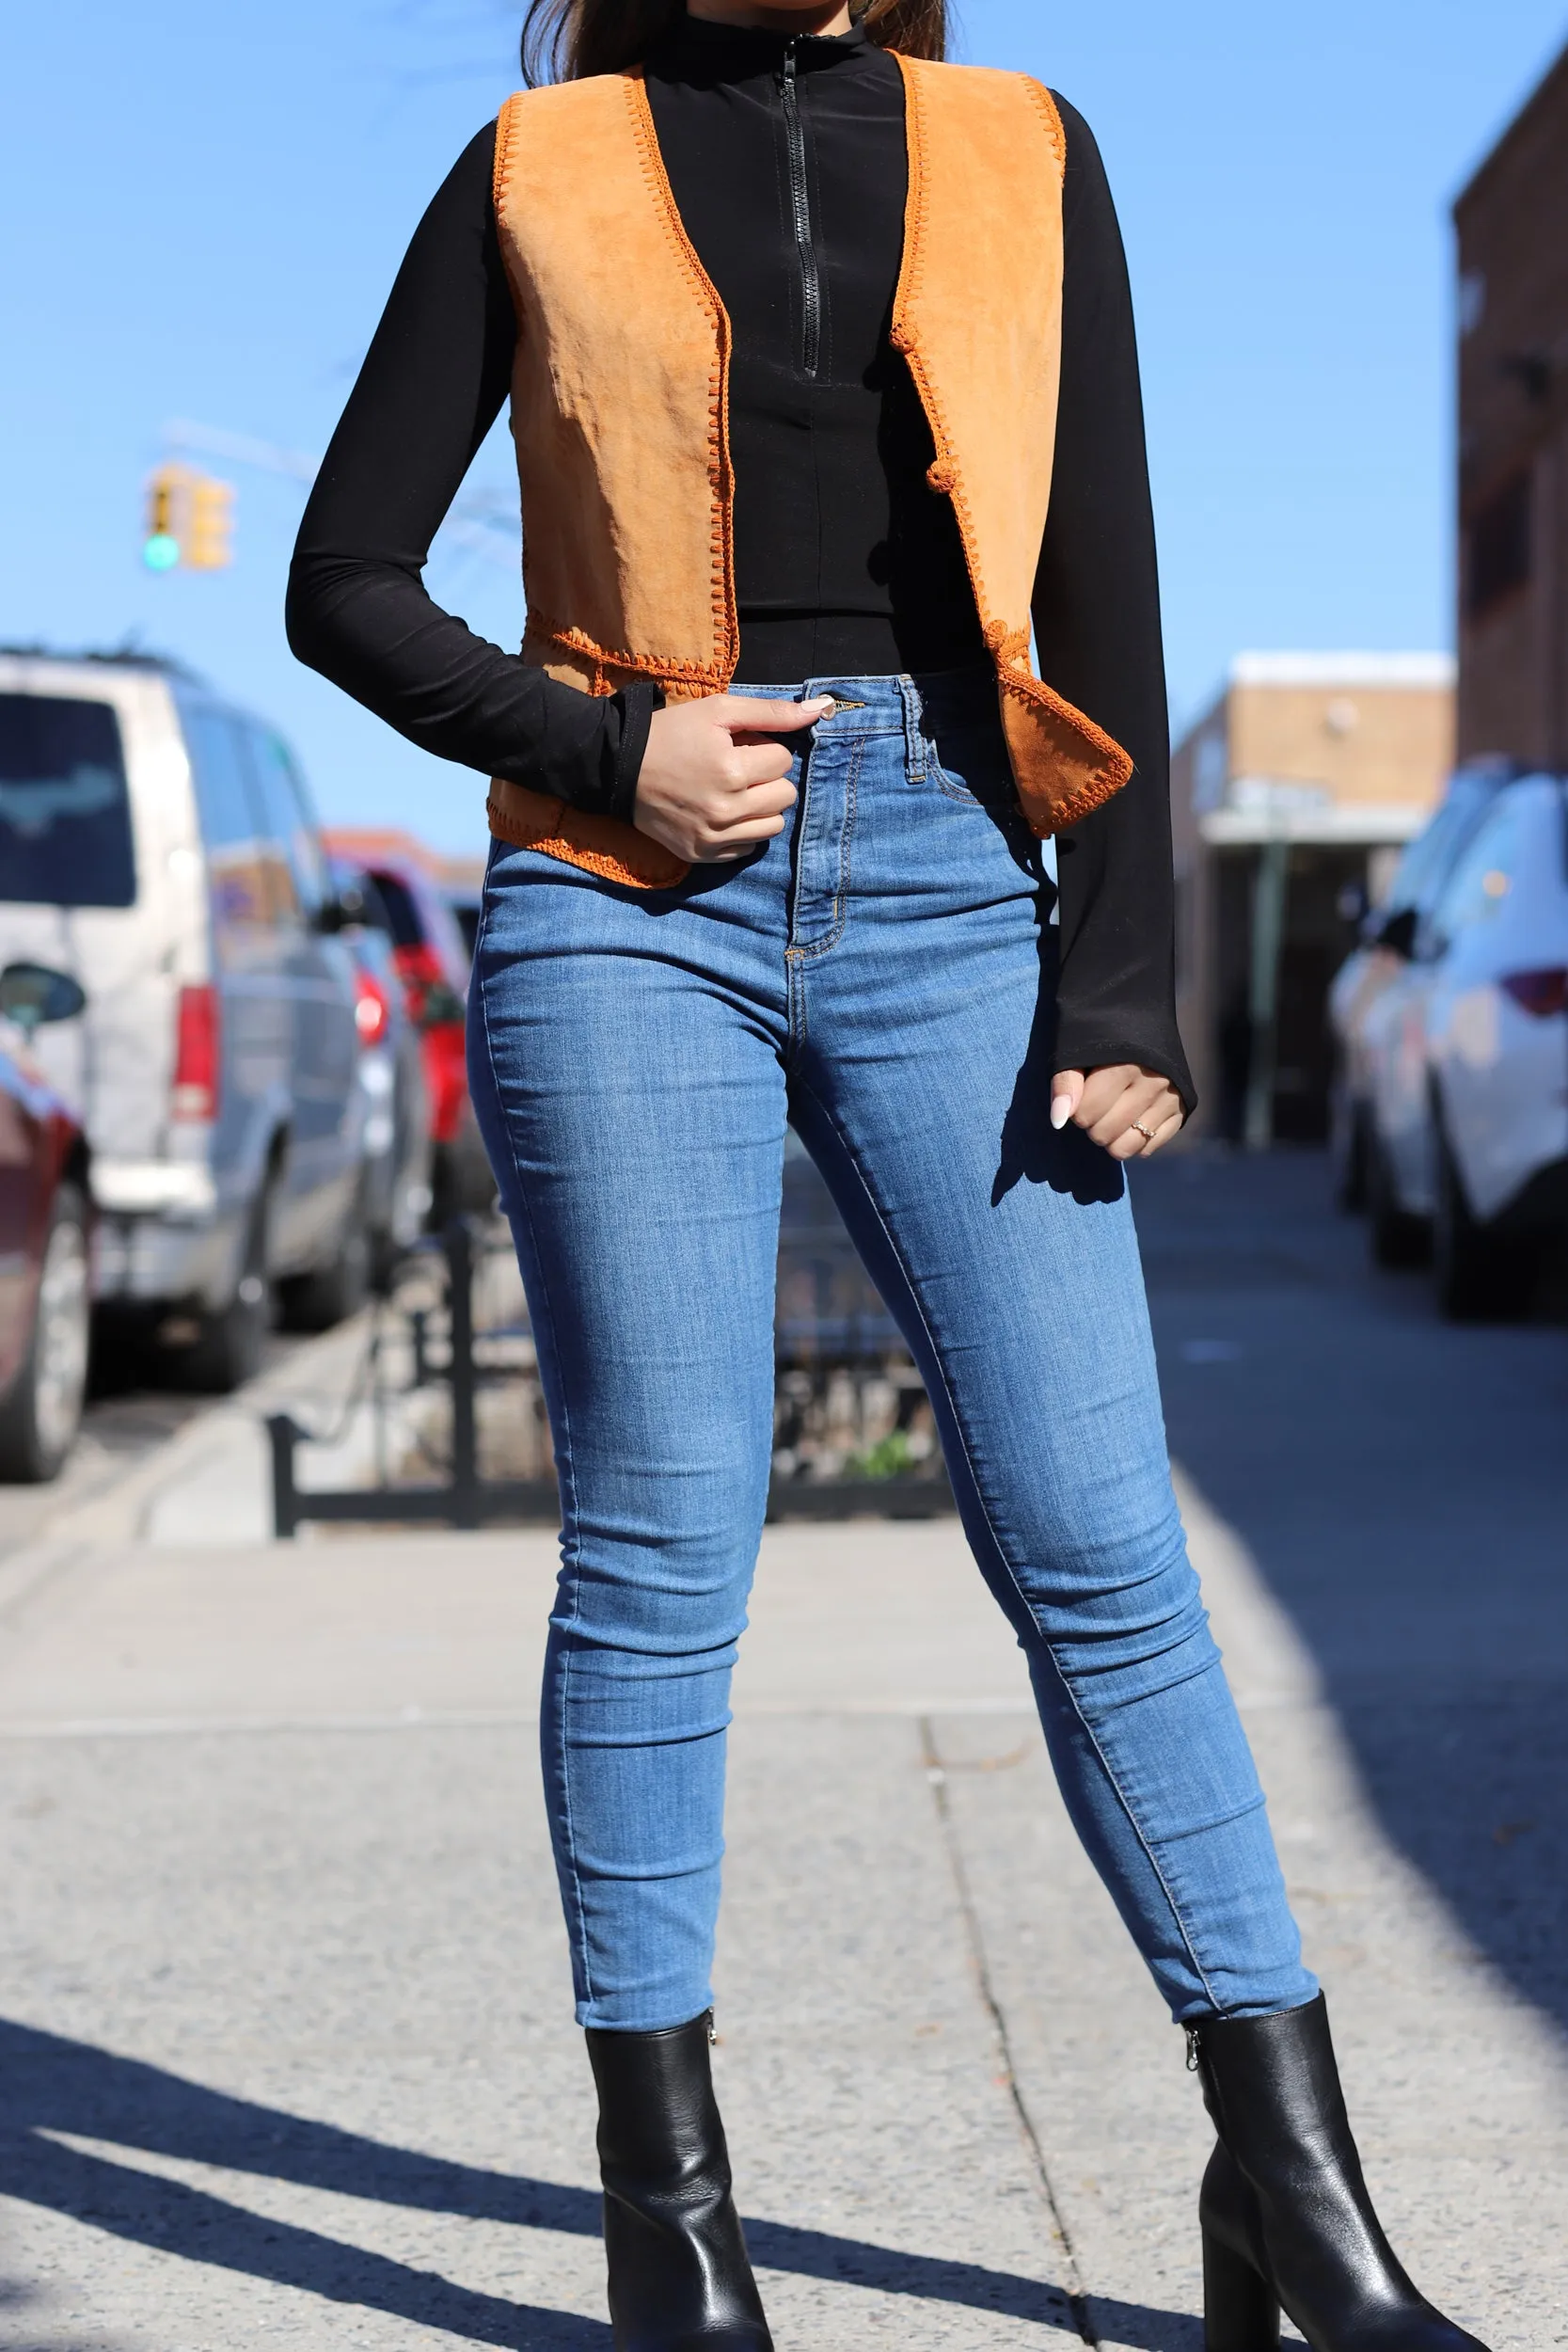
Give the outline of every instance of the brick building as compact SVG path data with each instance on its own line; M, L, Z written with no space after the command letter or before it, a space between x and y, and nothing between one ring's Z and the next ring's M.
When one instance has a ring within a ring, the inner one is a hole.
M1434 805L1453 758L1453 661L1443 654L1287 653L1237 656L1223 691L1173 753L1172 812L1178 894L1178 1007L1202 1106L1195 1131L1252 1141L1320 1139L1327 1131L1331 1051L1325 1003L1332 976L1354 943L1360 914L1385 888L1395 858Z
M1457 199L1454 208L1459 264L1459 746L1461 757L1503 753L1530 765L1568 770L1568 54L1565 50Z

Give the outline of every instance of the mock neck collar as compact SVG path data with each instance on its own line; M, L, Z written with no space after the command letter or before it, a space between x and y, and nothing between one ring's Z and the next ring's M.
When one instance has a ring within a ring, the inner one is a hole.
M811 34L792 35L776 29L736 25L691 16L684 10L650 54L649 64L665 74L707 81L729 81L779 71L786 49L793 47L800 72L816 72L845 64L866 52L870 46L863 24L857 24L847 33L835 36Z

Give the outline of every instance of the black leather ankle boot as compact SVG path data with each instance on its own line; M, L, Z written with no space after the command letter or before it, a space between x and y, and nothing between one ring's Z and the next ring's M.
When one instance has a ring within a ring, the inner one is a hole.
M1485 2346L1443 2316L1419 2294L1394 2255L1370 2202L1341 2093L1323 1998L1303 2008L1258 2019L1212 2020L1187 2031L1218 2142L1204 2177L1200 2199L1207 2352L1275 2352L1282 2308L1315 2352L1485 2352Z
M724 2135L711 2083L709 2013L685 2026L651 2033L590 2029L586 2036L599 2101L598 2150L603 2185L610 2304L616 2352L773 2352L735 2204Z

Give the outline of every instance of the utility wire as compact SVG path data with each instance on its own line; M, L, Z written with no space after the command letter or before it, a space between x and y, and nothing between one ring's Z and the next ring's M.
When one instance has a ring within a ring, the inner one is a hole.
M314 483L322 459L310 453L288 449L258 437L186 419L174 419L163 426L163 439L169 457L202 456L286 478L307 488ZM515 566L520 561L520 526L515 499L499 490L478 487L461 493L450 509L441 530L449 541Z

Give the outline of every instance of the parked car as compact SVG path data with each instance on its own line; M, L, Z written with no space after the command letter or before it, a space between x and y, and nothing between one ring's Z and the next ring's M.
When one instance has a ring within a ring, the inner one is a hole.
M1497 787L1415 929L1404 978L1388 992L1366 1029L1373 1215L1383 1217L1385 1256L1393 1241L1408 1259L1422 1243L1434 1258L1440 1304L1449 1315L1508 1314L1526 1303L1544 1238L1568 1230L1568 788L1560 777L1515 776Z
M1426 976L1412 959L1418 928L1511 769L1501 763L1481 761L1456 771L1436 812L1402 852L1386 898L1363 920L1360 943L1337 974L1328 998L1336 1071L1331 1090L1330 1152L1340 1205L1371 1212L1374 1253L1382 1263L1403 1263L1423 1253L1425 1235L1400 1216L1374 1147L1370 1105L1372 1057L1388 1053L1400 1038L1418 1038L1421 1027L1414 1008L1424 990Z
M399 1258L422 1233L433 1204L430 1105L420 1034L408 1012L385 907L371 877L346 860L330 861L333 889L344 914L343 939L355 960L360 1084L366 1099L363 1134L365 1217L371 1237L373 1278L382 1285Z
M74 1441L81 1420L88 1357L90 1216L87 1148L81 1125L36 1061L31 1041L39 1025L74 1020L84 1009L83 992L70 976L40 964L15 961L0 973L0 1480L26 1482L49 1481L59 1471Z
M433 1221L438 1226L453 1214L488 1209L496 1191L467 1089L465 1026L470 955L448 896L414 853L385 845L374 850L362 848L352 833L327 835L334 852L357 862L373 883L389 930L408 1009L423 1041L433 1141Z
M227 1391L255 1371L276 1299L297 1327L324 1327L363 1296L370 1259L361 1200L362 1122L354 960L341 939L309 797L289 748L269 725L222 701L170 663L117 657L71 659L0 654L0 958L30 957L69 970L87 993L87 1014L40 1042L40 1056L62 1093L81 1104L99 1222L97 1299L170 1351L191 1385Z
M1501 794L1469 844L1433 909L1427 946L1435 971L1427 1009L1433 1259L1441 1305L1449 1316L1513 1313L1528 1300L1543 1243L1568 1233L1568 782L1541 773L1517 780Z

